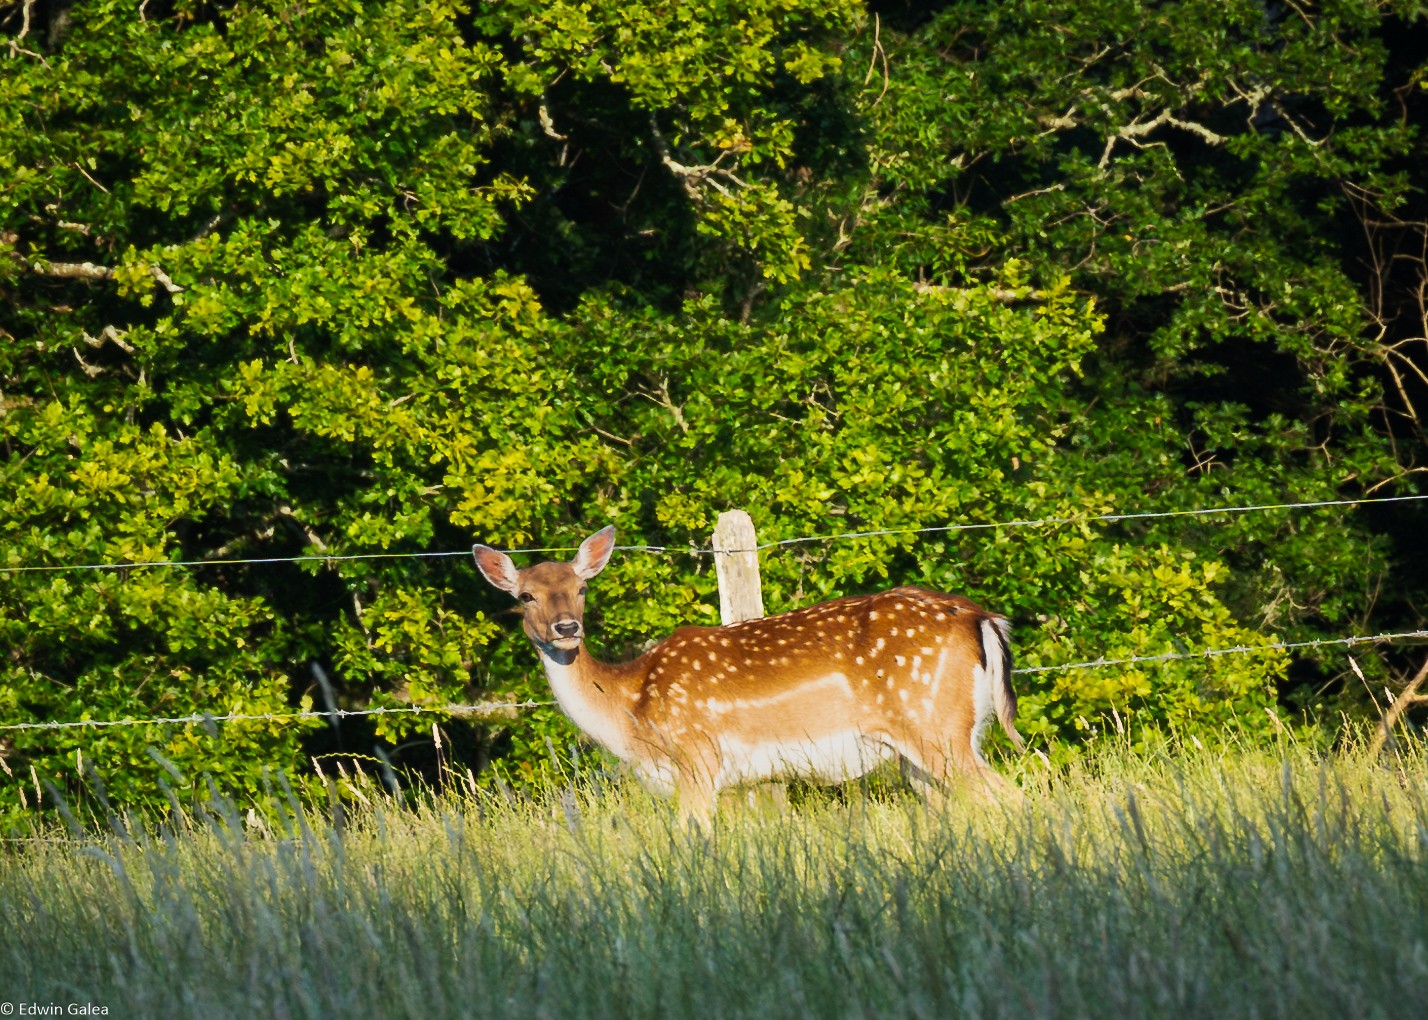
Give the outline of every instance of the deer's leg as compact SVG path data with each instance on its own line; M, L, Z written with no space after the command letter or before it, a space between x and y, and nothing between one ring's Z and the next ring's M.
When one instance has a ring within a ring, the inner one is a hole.
M1008 781L984 762L972 751L970 739L954 741L953 751L925 737L897 740L896 747L905 760L913 766L925 794L944 794L955 788L964 788L983 798L997 800L1014 789Z
M712 830L717 793L715 789L712 776L702 770L681 768L676 779L676 793L680 815L688 825L696 825L707 832Z
M681 817L688 823L696 822L707 831L711 830L718 794L717 778L720 768L719 754L712 741L706 739L693 740L678 754L672 757L675 769L674 782Z

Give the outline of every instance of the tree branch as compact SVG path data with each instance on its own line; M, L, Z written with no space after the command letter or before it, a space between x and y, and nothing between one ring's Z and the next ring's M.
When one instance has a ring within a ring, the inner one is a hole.
M1375 757L1382 751L1390 738L1392 729L1404 711L1417 704L1428 703L1428 694L1420 694L1419 689L1428 677L1428 661L1426 661L1415 676L1396 698L1382 717L1379 728L1370 744L1369 753Z
M1156 97L1143 86L1154 78L1162 79L1179 93L1181 109L1198 93L1203 90L1203 82L1180 85L1174 82L1159 68L1155 74L1132 85L1105 92L1085 88L1077 94L1080 98L1095 104L1109 117L1117 118L1111 104L1122 104L1132 100L1139 101L1140 109L1129 121L1108 134L1099 167L1104 170L1119 140L1141 145L1137 140L1164 126L1174 127L1196 135L1211 145L1222 145L1227 139L1203 124L1178 117L1174 108L1166 107L1148 120L1146 106L1153 106ZM1045 114L1036 119L1042 136L1083 126L1086 120L1077 114L1077 107L1074 103L1059 115Z
M99 281L110 281L116 276L115 269L90 262L74 263L32 259L13 251L9 255L25 264L28 269L35 274L54 278ZM178 284L160 267L149 264L147 272L170 294L181 293L186 289Z
M1134 120L1118 129L1114 134L1108 136L1106 146L1098 166L1103 170L1108 163L1117 140L1124 140L1139 146L1137 139L1151 133L1162 126L1172 126L1199 136L1211 145L1221 145L1226 141L1225 137L1202 125L1192 121L1186 121L1177 117L1168 109L1164 109L1149 121Z
M36 0L23 0L21 13L22 19L21 27L17 35L8 42L12 57L22 54L37 59L46 67L50 66L43 56L39 53L25 48L20 45L20 41L28 35L31 29L33 20L32 15Z
M980 287L960 288L928 283L924 281L915 281L912 286L915 292L922 294L952 294L961 292L972 293L985 293L998 303L1011 304L1025 302L1038 302L1044 300L1046 294L1042 291L1030 288L1022 289L1010 289L995 287L984 288Z
M112 342L126 353L133 355L136 349L124 339L124 334L120 333L111 323L103 329L98 337L92 336L86 332L81 333L82 339L90 346L96 348L102 347L106 342Z
M149 265L149 271L152 277L170 294L174 294L183 292L185 288L175 283L160 267L153 265Z
M77 263L31 261L25 260L29 269L39 275L59 278L109 281L115 276L114 271L110 268L89 262Z
M564 142L568 140L568 136L560 133L556 130L545 96L541 96L538 107L538 115L540 124L545 135L555 141Z
M877 107L886 95L890 87L890 77L888 60L880 38L881 25L880 20L880 14L874 13L874 29L873 48L869 66L863 83L864 89L868 86L880 63L883 81L882 89L877 99L872 102L871 107Z
M747 186L730 171L718 165L731 150L722 151L713 164L690 166L682 164L673 159L669 146L659 129L653 114L650 119L651 133L663 164L679 178L687 194L694 199L702 198L698 185L706 183L728 198L731 192L715 177L719 177L741 188Z

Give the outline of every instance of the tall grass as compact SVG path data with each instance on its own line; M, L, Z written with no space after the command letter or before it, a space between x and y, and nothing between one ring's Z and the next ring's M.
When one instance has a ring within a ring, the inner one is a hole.
M1419 1015L1428 981L1428 772L1421 757L1387 770L1355 753L1328 760L1292 746L1277 754L1162 756L1106 753L1052 777L1027 764L1025 802L994 809L959 800L932 807L909 795L811 796L790 815L728 802L712 835L684 830L668 808L625 786L566 789L529 802L476 792L447 792L404 807L372 783L357 785L339 825L323 810L294 808L289 817L256 825L231 813L120 837L15 844L0 861L0 1001L107 1004L110 1016L295 1017L1117 1017L1386 1017Z

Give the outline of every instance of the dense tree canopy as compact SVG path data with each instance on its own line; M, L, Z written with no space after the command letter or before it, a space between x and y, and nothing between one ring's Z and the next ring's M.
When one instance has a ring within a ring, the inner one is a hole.
M1422 626L1420 504L913 533L927 528L1418 493L1425 387L1425 24L1422 4L1012 0L998 3L604 2L70 3L10 0L0 14L0 722L283 713L297 706L392 707L544 695L507 605L458 556L323 557L458 552L471 544L562 546L613 520L627 544L702 547L720 509L748 508L766 541L874 530L893 534L784 546L763 556L770 611L889 583L917 582L965 593L1014 617L1020 665L1330 638ZM1358 711L1363 687L1341 683L1345 660L1265 650L1209 659L1022 675L1024 733L1059 755L1108 725L1215 739L1231 724L1252 738ZM162 802L161 791L260 791L271 767L300 773L310 752L395 746L432 717L390 715L333 728L279 721L0 731L0 808L16 818L45 782L73 790L83 775L124 803ZM714 582L707 556L623 551L596 588L593 632L609 656L623 655L680 622L714 622ZM551 709L509 719L457 724L474 768L495 757L519 774L574 734ZM1378 685L1404 663L1367 653L1357 664Z

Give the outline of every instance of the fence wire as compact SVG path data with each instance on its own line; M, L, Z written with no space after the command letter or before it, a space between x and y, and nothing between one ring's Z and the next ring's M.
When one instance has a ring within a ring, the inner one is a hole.
M763 552L797 545L893 536L947 534L970 531L1119 522L1355 506L1372 506L1428 500L1428 494L1387 497L1202 508L1181 510L1117 513L960 524L919 528L893 528L852 531L827 535L793 537L757 544L752 551ZM311 563L327 564L388 559L437 559L469 556L469 549L450 551L396 552L346 554L311 554L288 557L222 558L191 560L165 560L70 564L0 565L0 574L94 570L105 571L150 568L184 568ZM618 551L671 555L710 556L748 552L748 549L726 550L688 546L627 545L614 547ZM574 552L575 546L512 548L504 551L516 554L546 554Z
M38 731L160 725L213 725L223 722L276 722L324 720L334 723L341 719L393 715L437 715L460 719L498 716L531 709L556 706L556 701L493 702L464 705L381 707L371 709L312 711L277 713L198 714L173 717L108 720L82 720L0 724L0 731ZM1334 646L1348 646L1428 638L1428 630L1411 631L1292 642L1281 642L1117 658L1108 658L1052 665L1014 668L1013 674L1043 674L1073 670L1160 663L1275 651L1287 651Z
M334 723L343 719L375 716L431 714L457 718L501 716L528 709L555 706L555 701L521 701L517 702L494 702L466 705L424 706L401 706L355 709L318 710L271 713L192 714L184 716L144 718L127 718L115 720L82 720L0 724L0 732L166 725L212 725L225 722L281 722L323 720Z
M1332 646L1349 646L1423 638L1428 638L1428 629L1412 631L1293 642L1279 642L1256 645L1243 645L1190 652L1176 652L1154 655L1107 658L1045 666L1021 667L1013 669L1013 674L1036 674L1105 667L1154 663L1273 651L1285 651Z
M169 717L55 721L0 724L0 732L38 731L160 725L213 725L226 722L284 722L324 720L335 724L342 719L392 715L438 715L454 718L483 718L555 705L554 701L524 701L436 706L409 706L270 713L195 714ZM1399 503L1428 500L1428 494L1366 499L1351 499L1059 517L901 529L874 529L819 536L800 536L758 544L753 551L761 552L803 544L895 536L954 533L979 530L1101 523ZM1282 642L1118 658L1102 658L1071 663L1015 668L1013 674L1042 674L1074 670L1159 663L1233 655L1428 638L1428 629L1403 632L1294 642ZM281 557L6 566L0 565L0 574L146 568L173 568L315 562L319 563L408 558L447 558L469 555L467 550L457 551L327 554ZM643 545L617 546L617 550L658 554L710 555L750 551ZM566 553L574 547L534 547L507 550L519 554Z

